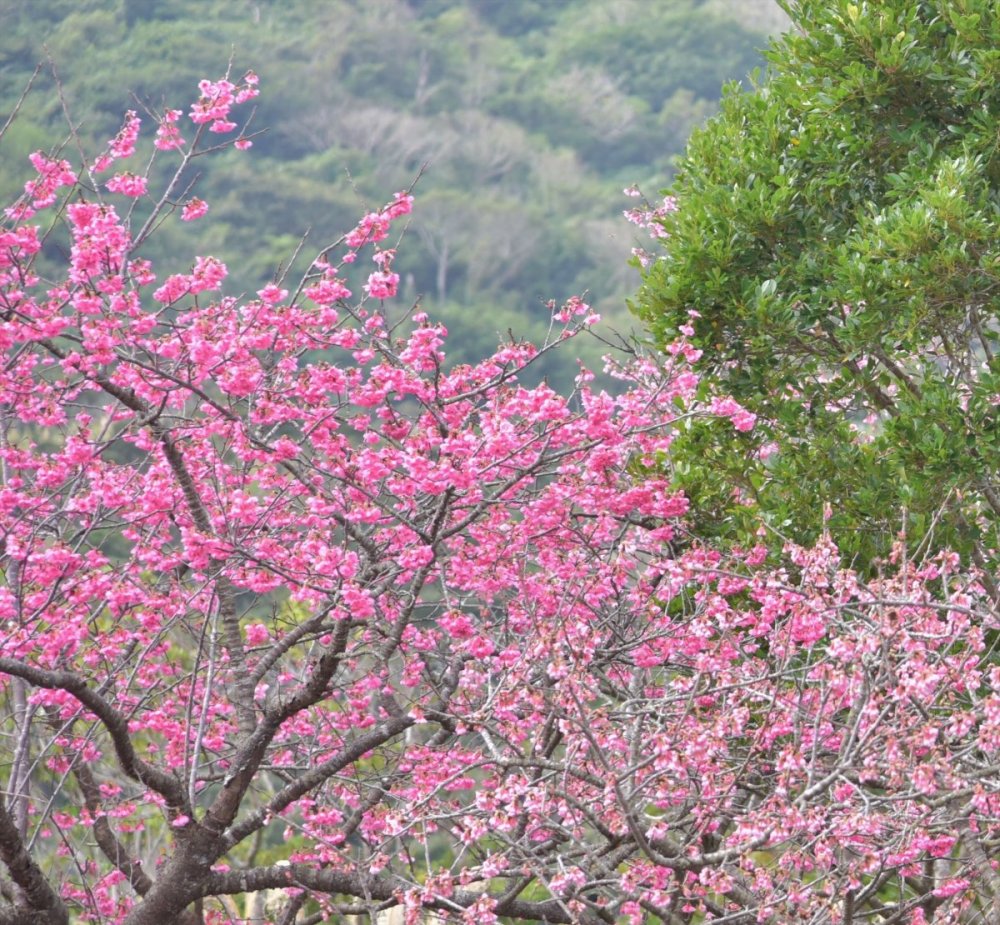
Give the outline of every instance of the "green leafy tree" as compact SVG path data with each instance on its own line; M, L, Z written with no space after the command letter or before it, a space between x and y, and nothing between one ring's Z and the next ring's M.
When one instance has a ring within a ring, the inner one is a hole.
M951 545L983 564L995 564L1000 513L1000 429L998 425L1000 301L1000 143L1000 12L993 0L883 0L877 3L801 0L784 5L796 27L769 51L770 69L751 93L730 87L718 116L692 137L672 190L679 206L663 220L667 250L647 271L636 309L663 343L689 322L708 368L759 420L752 433L694 427L676 445L675 474L695 498L703 524L733 539L763 517L777 532L803 539L824 527L820 498L831 502L827 525L841 546L872 567L904 529L910 547Z

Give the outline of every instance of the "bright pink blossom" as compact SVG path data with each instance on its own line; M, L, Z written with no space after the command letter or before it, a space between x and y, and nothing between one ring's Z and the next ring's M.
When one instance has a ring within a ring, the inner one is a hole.
M876 921L988 922L1000 900L990 856L1000 841L1000 671L993 652L998 620L980 574L948 553L911 560L902 538L879 570L857 572L823 532L825 498L817 498L815 546L770 543L782 525L762 525L753 549L725 550L692 533L689 501L673 482L672 440L698 416L752 429L753 414L702 380L689 324L661 356L613 360L614 391L583 370L571 396L533 378L532 364L584 332L594 315L580 298L552 308L558 330L544 346L511 341L464 365L448 363L446 328L423 311L388 318L375 301L396 294L394 223L413 207L407 192L367 215L299 278L245 295L226 291L227 265L207 253L161 269L133 255L138 210L145 230L173 220L180 172L138 209L117 210L80 186L69 164L36 153L25 195L0 230L0 406L5 437L0 452L0 713L11 752L5 768L0 845L10 897L0 918L125 924L247 917L330 919L398 904L408 925L438 913L467 922L809 922ZM254 75L201 83L191 156L207 153L257 87ZM376 266L359 300L339 275L354 257ZM139 122L130 115L108 158L129 157ZM55 230L26 223L33 210L51 206ZM178 115L167 115L155 144L169 148ZM121 173L108 186L134 196L138 179ZM658 227L670 203L636 216Z
M269 284L257 292L258 297L264 302L269 305L275 305L287 299L289 293L287 289L283 289L273 283Z
M164 113L158 126L154 142L156 148L162 150L183 149L185 142L181 135L177 124L182 114L182 110L168 109Z
M141 121L133 110L126 113L125 121L122 128L109 145L109 153L113 159L124 159L132 156L135 152L135 148L139 133Z
M208 212L208 205L204 200L197 198L191 198L183 207L181 217L182 221L192 221L202 217Z
M126 172L114 176L104 184L108 190L132 197L138 197L146 194L147 190L147 181L145 177L138 176L134 174Z
M369 275L368 281L364 288L367 293L373 298L382 299L394 297L397 293L399 280L399 275L393 272L377 271Z

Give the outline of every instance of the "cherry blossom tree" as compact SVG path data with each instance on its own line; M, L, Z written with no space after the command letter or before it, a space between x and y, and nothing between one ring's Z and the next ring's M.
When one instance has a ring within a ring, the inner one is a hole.
M391 325L381 304L397 295L393 259L413 196L401 192L320 253L299 283L274 282L248 298L225 295L226 265L205 255L176 273L149 265L142 246L164 221L211 220L183 183L193 157L252 141L240 114L258 90L252 73L203 83L192 110L159 113L154 160L175 159L173 178L157 190L150 167L129 171L143 127L133 112L103 154L80 164L39 152L23 198L7 210L0 250L0 535L4 580L0 589L0 921L1 925L263 923L307 925L402 908L407 925L430 914L470 923L515 920L561 923L973 923L1000 917L1000 876L992 859L1000 832L1000 673L990 656L997 623L977 576L950 554L915 560L902 537L878 579L865 581L843 564L829 538L773 561L763 548L715 551L685 532L686 499L658 474L674 436L699 415L748 432L754 415L698 379L698 354L682 330L661 364L637 356L616 368L618 395L595 391L585 371L569 397L521 381L532 361L584 331L595 318L580 299L555 308L545 344L506 343L475 366L447 367L444 328L417 310Z

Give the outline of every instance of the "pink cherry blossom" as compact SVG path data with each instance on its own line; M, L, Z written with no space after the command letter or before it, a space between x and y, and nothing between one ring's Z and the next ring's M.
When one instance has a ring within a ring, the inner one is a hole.
M138 197L146 194L147 190L147 178L126 172L125 173L117 174L107 181L105 185L109 191L120 193L132 197Z
M394 297L398 291L399 275L393 272L376 271L369 275L368 281L364 288L367 293L373 298L382 299Z
M185 142L181 135L177 124L183 114L181 110L175 109L168 109L163 114L158 126L153 145L160 150L183 149Z
M141 121L133 110L126 113L123 127L109 145L109 153L113 159L123 159L131 157L135 152L135 148L139 133Z
M142 226L78 180L70 163L35 153L22 197L0 228L0 350L0 624L0 709L7 748L0 816L3 922L183 923L332 921L398 906L408 925L432 913L467 922L627 923L994 922L1000 903L993 853L1000 838L1000 672L993 651L998 622L981 574L954 555L897 547L877 572L858 573L822 531L839 500L817 498L815 545L781 544L774 524L761 524L752 549L723 549L692 532L691 501L673 484L671 442L698 417L750 431L755 417L703 376L689 325L661 355L610 360L614 391L583 370L569 396L531 378L537 358L572 343L594 319L582 298L554 304L546 343L507 342L470 364L449 365L447 328L422 309L400 320L377 303L399 291L394 265L414 196L398 192L315 258L304 275L245 296L230 290L224 261L199 252L168 268L137 254L146 229L205 215L205 203L173 199L184 165L162 187L153 174L112 176L108 190L149 197ZM203 80L191 109L194 138L176 162L211 152L258 88L251 72L240 81ZM371 258L376 268L358 299L347 288L345 263ZM140 123L131 113L104 158L131 157ZM154 149L180 148L177 108L163 116ZM639 209L633 219L655 235L673 203ZM49 208L52 231L29 220Z
M208 212L208 205L204 200L197 198L193 198L184 204L181 217L182 221L192 221L202 217Z

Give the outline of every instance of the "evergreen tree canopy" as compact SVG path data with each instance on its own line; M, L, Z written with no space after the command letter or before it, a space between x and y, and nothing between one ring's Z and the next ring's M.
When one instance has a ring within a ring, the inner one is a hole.
M665 216L666 252L647 271L637 310L662 344L670 341L679 327L691 323L708 368L760 421L751 434L719 426L692 426L672 452L677 479L695 500L704 525L724 534L751 528L759 511L778 533L802 539L824 527L821 498L830 503L826 526L845 550L872 566L904 529L910 547L951 545L982 563L995 560L1000 509L1000 429L997 425L1000 238L997 225L1000 200L1000 14L992 0L887 0L877 3L801 0L785 6L797 26L770 50L768 71L751 93L730 87L719 115L692 137L671 191L678 208Z

